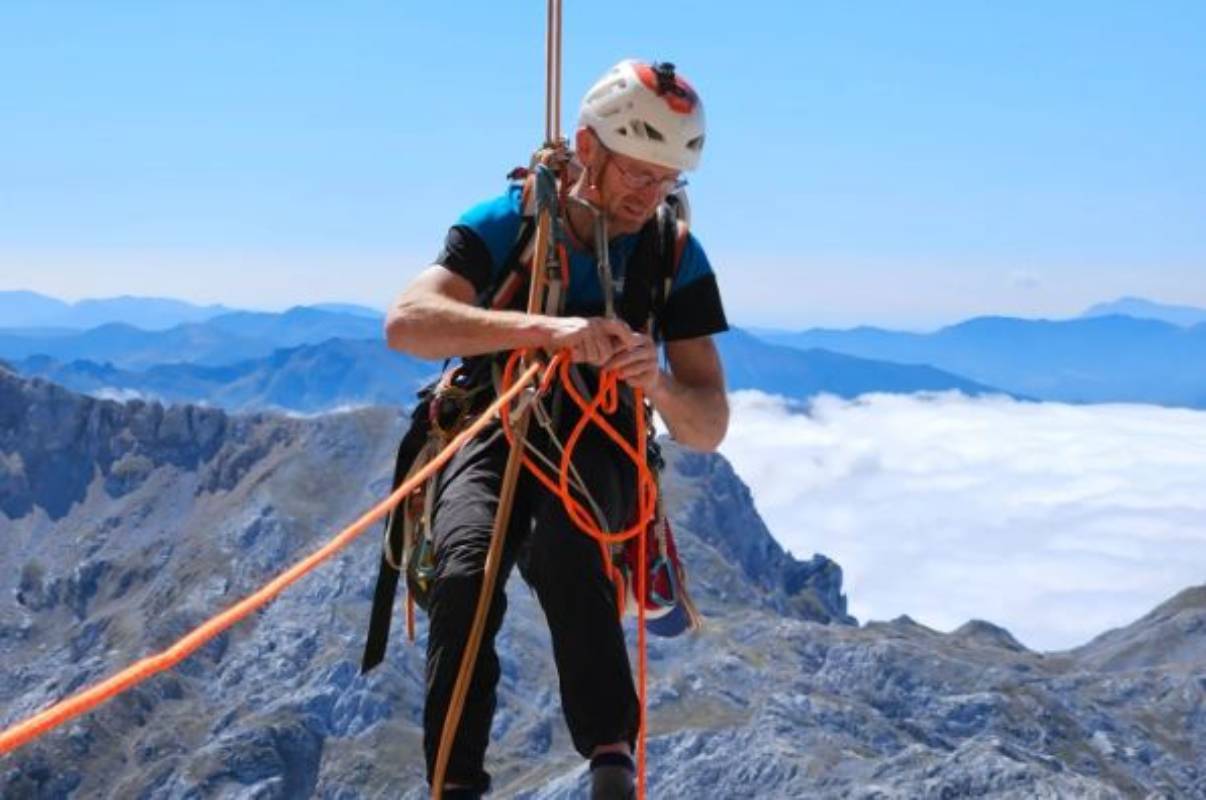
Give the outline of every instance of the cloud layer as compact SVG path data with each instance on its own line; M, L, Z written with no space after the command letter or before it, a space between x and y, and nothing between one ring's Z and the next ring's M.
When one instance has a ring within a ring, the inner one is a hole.
M1107 629L1131 622L1180 589L1206 581L1206 413L1141 405L1075 406L1051 403L1022 403L999 397L973 399L954 393L909 396L869 395L852 402L821 396L806 408L757 392L734 393L732 426L722 450L751 488L759 510L777 539L800 558L822 551L844 567L851 611L863 621L907 614L929 626L947 631L974 617L1004 625L1031 649L1053 650L1080 645Z

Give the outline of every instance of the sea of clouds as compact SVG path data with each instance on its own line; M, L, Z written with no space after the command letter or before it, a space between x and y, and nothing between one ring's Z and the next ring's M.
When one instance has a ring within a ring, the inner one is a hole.
M1080 645L1107 629L1128 624L1184 587L1206 583L1206 412L1141 405L1077 405L1021 402L1002 397L970 398L960 394L868 395L852 401L821 395L806 406L752 390L732 394L732 424L721 450L752 490L757 506L775 537L799 558L821 551L843 566L851 612L863 621L907 615L931 627L947 631L974 617L1003 625L1031 649L1054 650Z

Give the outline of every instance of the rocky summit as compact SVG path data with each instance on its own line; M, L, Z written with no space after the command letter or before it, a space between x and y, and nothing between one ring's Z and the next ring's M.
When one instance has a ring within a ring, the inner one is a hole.
M706 625L697 635L650 640L650 796L656 798L1206 798L1206 587L1190 588L1131 625L1064 653L1033 653L991 622L973 621L947 634L903 618L858 626L846 611L839 566L823 556L797 561L779 547L759 518L748 490L721 457L688 453L667 444L667 503ZM228 414L217 409L97 400L0 370L0 726L6 726L162 647L312 550L387 491L393 450L405 419L399 409L373 408L306 419ZM380 542L375 529L267 606L174 668L0 760L0 796L6 798L424 798L421 738L424 624L410 645L398 623L387 662L365 677L358 668ZM489 762L497 797L584 798L587 778L562 723L547 634L538 605L516 575L500 643L502 678Z

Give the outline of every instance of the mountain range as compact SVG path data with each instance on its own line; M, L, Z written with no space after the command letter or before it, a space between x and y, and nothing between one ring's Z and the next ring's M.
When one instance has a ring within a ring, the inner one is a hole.
M321 342L333 338L382 340L382 320L353 314L298 306L283 313L259 312L231 312L200 322L180 324L164 330L146 330L124 323L110 323L84 331L40 330L0 330L0 358L15 360L41 355L63 361L85 360L127 369L146 369L157 365L187 363L205 366L223 366L269 356L276 350Z
M839 566L820 554L804 562L782 551L757 514L749 492L722 457L682 451L667 441L666 501L706 625L699 634L650 642L650 796L715 798L1198 797L1206 793L1206 651L1206 585L1184 591L1136 622L1067 652L1037 654L988 621L974 621L946 634L904 618L858 626L847 614ZM402 415L397 408L370 408L309 418L230 414L218 408L100 400L0 369L0 690L1 727L164 646L304 554L385 493ZM387 662L365 677L357 673L379 544L372 532L269 605L180 664L0 761L0 796L7 798L130 797L423 798L421 739L424 622L412 647L397 630ZM489 761L498 796L560 800L583 796L586 776L563 728L544 619L531 595L515 577L509 588L510 609L499 642L502 677Z
M0 328L84 330L111 323L121 323L146 330L163 330L183 324L201 322L226 314L235 313L235 309L219 304L201 305L170 298L124 296L83 300L71 303L31 291L0 291ZM322 303L307 308L379 319L382 312L361 305L342 303Z
M318 413L351 406L374 405L410 405L418 389L439 374L440 364L415 359L388 349L380 340L329 339L322 342L277 350L270 355L222 366L207 366L190 363L161 364L142 370L129 370L85 360L62 363L45 356L32 356L11 364L21 374L44 377L74 390L104 397L141 397L168 402L212 404L230 410L276 409L304 413Z
M1192 306L1157 303L1143 298L1133 297L1123 297L1111 302L1095 304L1081 314L1081 317L1087 317L1121 315L1141 319L1154 319L1185 327L1190 327L1206 322L1206 309Z
M971 395L1001 393L1019 398L1080 403L1135 402L1206 409L1206 322L1194 322L1201 310L1126 297L1069 320L1035 320L1000 317L976 318L926 334L863 327L844 330L813 329L797 332L761 330L754 334L738 329L716 338L731 389L756 389L802 400L823 392L851 398L868 392L958 391ZM71 388L107 396L141 396L171 401L216 403L236 410L279 409L313 413L349 405L408 402L415 382L438 371L439 365L384 352L381 314L369 308L344 304L298 307L279 313L181 306L196 319L161 329L147 329L122 320L87 329L0 326L0 357L24 374L47 377ZM0 292L0 306L26 308L25 317L0 317L46 323L54 320L49 311L38 318L26 305L64 304L32 293ZM122 298L94 303L112 313L147 314L178 301Z
M174 299L124 296L100 299L88 299L71 303L29 291L0 291L0 326L7 328L47 328L86 329L113 322L121 322L148 330L164 329L185 323L202 321L232 310L222 305L202 306Z
M83 332L0 331L0 356L22 374L45 377L77 391L116 397L140 396L167 401L209 403L236 410L275 409L312 413L353 405L410 404L417 385L439 372L441 365L392 352L384 345L381 318L313 308L295 308L281 314L243 312L224 314L202 323L188 323L163 331L146 331L116 322ZM900 365L817 350L806 352L769 344L737 329L716 338L731 389L759 389L803 401L821 391L849 398L868 392L960 391L974 396L999 390L925 365Z
M762 332L761 337L770 342L802 349L818 348L863 358L913 364L927 364L1006 391L1040 399L1075 403L1128 402L1206 408L1206 322L1188 328L1157 320L1112 315L1057 321L988 317L976 318L929 333L909 333L866 327L843 330L814 329L797 332Z

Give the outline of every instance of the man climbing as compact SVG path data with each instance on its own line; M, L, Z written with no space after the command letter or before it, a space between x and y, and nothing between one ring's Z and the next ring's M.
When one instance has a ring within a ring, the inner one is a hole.
M681 172L696 168L704 141L704 112L696 93L671 65L624 61L609 70L584 96L574 141L575 175L562 211L570 259L562 315L538 315L480 304L494 294L521 245L525 214L523 186L512 186L502 196L470 208L449 231L438 259L409 285L390 309L385 328L389 347L428 359L459 357L480 366L515 348L570 349L581 380L593 390L602 371L611 370L630 388L642 390L679 444L705 452L717 448L729 422L723 374L711 335L727 329L715 278L700 243L684 229L677 243L673 278L648 330L620 314L607 317L609 290L597 274L597 231L607 230L606 254L618 294L624 281L636 285L643 238L651 238L660 205L681 185ZM542 604L550 628L564 711L575 748L591 762L593 799L631 797L634 769L631 752L641 717L615 594L597 544L576 530L558 497L525 474L517 485L498 581L444 780L444 798L478 797L491 786L484 764L500 670L493 642L506 609L505 579L516 562ZM431 518L434 570L428 603L427 693L424 720L428 778L431 782L438 744L479 592L509 445L496 423L453 457L437 481ZM634 466L604 437L588 427L572 458L582 486L589 487L593 507L612 531L632 523L637 505ZM555 400L548 403L553 430L532 427L531 447L553 453L553 439L575 423L578 409ZM629 435L633 429L632 392L625 388L612 424ZM665 344L666 369L659 362L658 340ZM489 384L491 369L471 370Z

